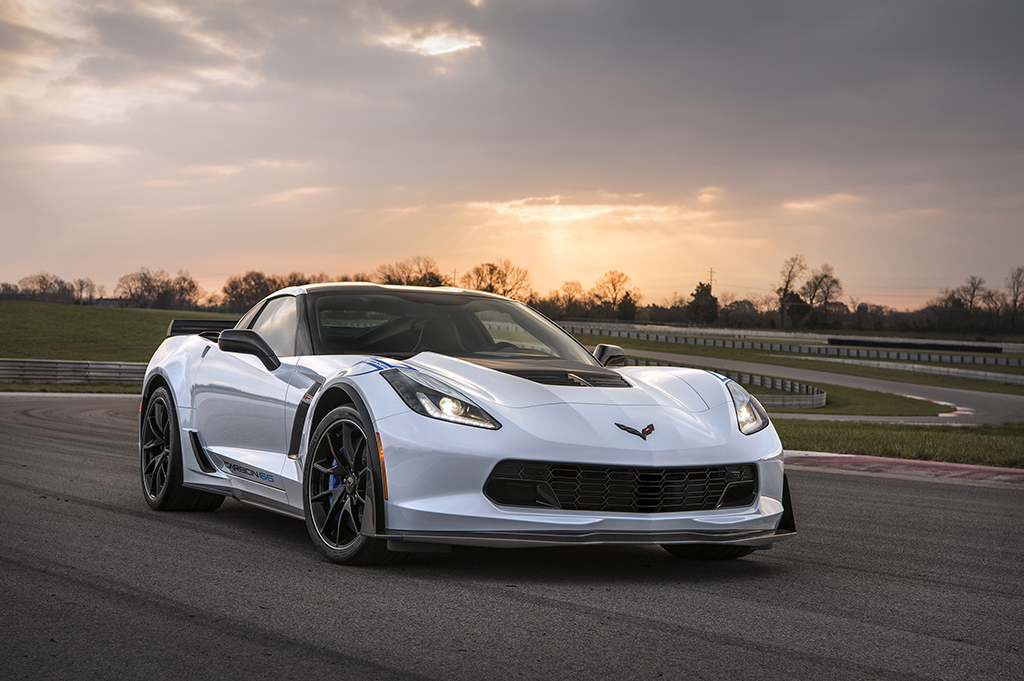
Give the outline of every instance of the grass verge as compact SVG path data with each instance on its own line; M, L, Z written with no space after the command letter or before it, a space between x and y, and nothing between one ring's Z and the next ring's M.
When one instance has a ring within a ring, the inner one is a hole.
M827 393L827 402L825 407L807 410L803 409L788 410L782 409L771 409L769 413L804 413L846 415L896 416L933 416L954 411L954 407L942 405L926 400L910 398L892 394L846 387L815 383L814 385ZM753 386L746 386L755 393L761 390Z
M773 422L786 449L923 460L1014 468L1024 468L1024 422L971 426L933 426L793 420L786 419Z

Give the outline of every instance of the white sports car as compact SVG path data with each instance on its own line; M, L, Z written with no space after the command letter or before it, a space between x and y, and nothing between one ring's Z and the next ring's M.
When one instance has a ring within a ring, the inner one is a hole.
M736 558L796 534L780 442L761 405L736 383L706 370L625 366L622 348L600 344L592 353L550 321L521 303L483 292L358 284L324 284L284 289L261 301L230 329L216 323L176 321L149 364L145 378L140 421L141 480L146 501L155 510L214 510L227 494L248 504L304 519L315 546L333 562L356 564L390 562L414 552L450 550L451 545L514 547L586 544L657 544L683 558Z

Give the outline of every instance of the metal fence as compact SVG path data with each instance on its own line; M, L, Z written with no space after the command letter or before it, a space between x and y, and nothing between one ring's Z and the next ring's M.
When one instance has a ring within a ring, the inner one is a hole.
M0 381L7 382L34 383L66 383L89 382L142 383L147 365L145 363L72 361L0 359Z
M663 342L689 345L758 350L809 355L877 360L893 360L905 362L919 362L1012 367L1024 367L1024 359L987 356L977 356L929 352L913 352L905 350L882 350L859 348L851 348L823 345L802 345L716 338L693 337L608 327L563 323L562 328L571 333Z

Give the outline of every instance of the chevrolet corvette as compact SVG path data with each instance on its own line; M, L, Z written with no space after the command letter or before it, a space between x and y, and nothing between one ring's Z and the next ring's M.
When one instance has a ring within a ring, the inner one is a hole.
M330 561L348 564L392 563L417 552L448 551L455 545L514 547L597 544L660 545L670 553L688 559L735 559L796 534L780 439L761 405L740 385L710 371L678 367L629 367L622 348L600 344L591 352L555 324L520 302L478 291L340 283L287 288L265 298L235 323L176 320L146 369L140 415L141 487L148 506L159 511L214 511L226 497L304 520L313 543Z

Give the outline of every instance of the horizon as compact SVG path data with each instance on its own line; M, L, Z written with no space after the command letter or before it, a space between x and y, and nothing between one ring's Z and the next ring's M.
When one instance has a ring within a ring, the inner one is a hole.
M0 66L0 283L46 271L67 280L88 277L112 294L120 276L141 269L188 272L209 294L244 272L354 274L419 255L433 257L445 274L505 258L530 271L532 287L541 297L571 280L589 289L606 270L623 271L651 304L692 293L714 270L714 293L731 292L739 299L772 293L783 260L802 253L811 269L830 263L850 300L914 310L975 274L1000 290L1010 269L1024 264L1023 94L1017 86L1024 48L1012 30L1024 21L1024 8L1010 2L944 3L685 2L550 3L496 0L268 4L122 0L96 6L59 0L0 4L5 41Z

